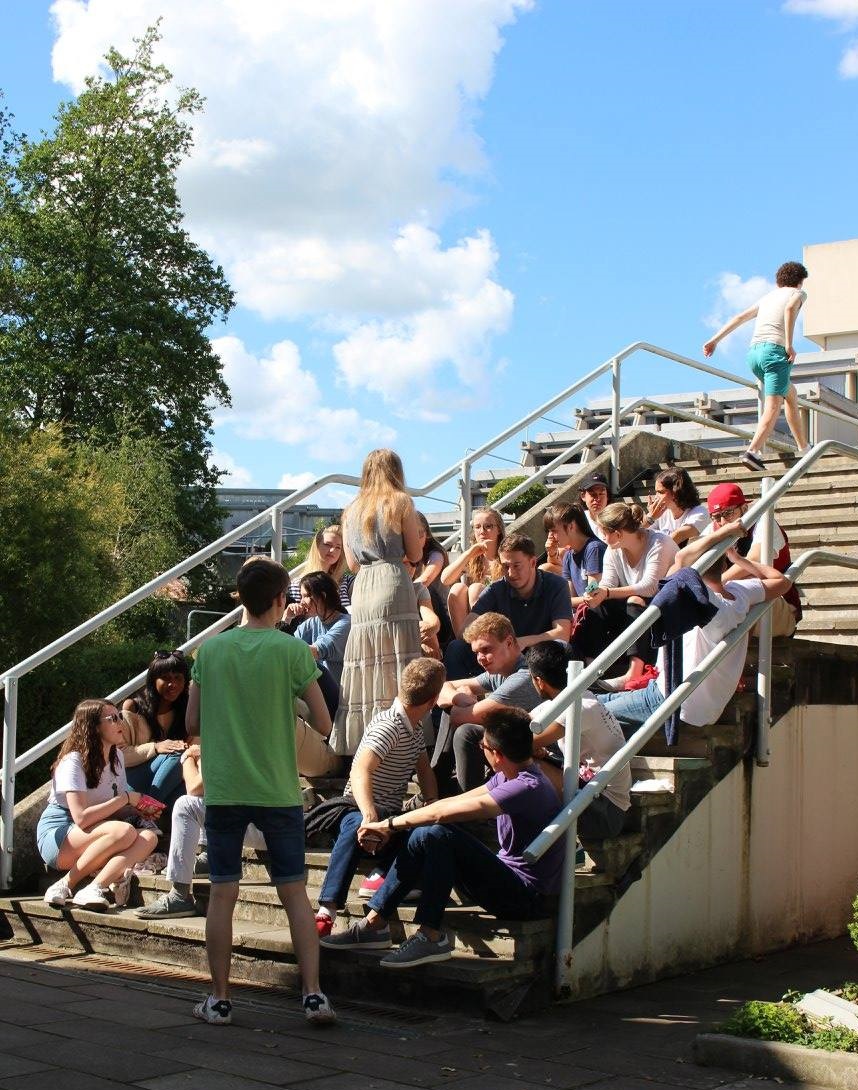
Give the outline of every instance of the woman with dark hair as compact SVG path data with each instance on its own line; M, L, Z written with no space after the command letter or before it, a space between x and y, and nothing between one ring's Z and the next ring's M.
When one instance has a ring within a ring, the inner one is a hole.
M321 571L305 574L300 581L301 600L286 607L283 617L286 630L309 645L323 675L319 681L331 718L338 708L345 650L351 625L351 617L343 610L337 584L329 574Z
M599 586L585 595L585 601L592 607L605 606L615 622L623 629L639 616L658 589L659 581L664 578L679 549L670 536L644 527L644 512L639 505L619 502L608 505L598 514L598 521L604 532L607 545ZM628 665L624 675L601 680L599 687L607 691L619 691L643 675L647 666L654 667L656 656L647 630L628 649Z
M701 534L710 521L707 509L701 502L699 494L688 473L682 468L672 468L658 474L655 481L655 493L647 498L648 512L645 518L645 525L662 533L669 534L680 547Z
M144 690L123 703L123 736L122 749L129 782L135 790L147 792L169 806L184 791L180 757L186 746L185 714L187 705L190 670L187 659L181 649L157 651L148 668Z
M161 808L128 787L122 753L122 717L111 703L89 698L76 706L69 736L63 744L52 767L51 790L47 806L40 818L36 834L38 850L48 868L69 872L49 887L44 896L45 904L62 908L68 903L91 910L104 910L110 905L106 895L112 889L116 904L127 903L131 869L150 855L157 843L157 833L147 829L139 830L118 815L130 806L146 817L157 815ZM92 875L92 880L72 895L73 888Z

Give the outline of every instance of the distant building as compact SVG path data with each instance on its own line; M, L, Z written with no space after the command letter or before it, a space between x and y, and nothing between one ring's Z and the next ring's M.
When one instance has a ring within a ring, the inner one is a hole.
M217 488L217 500L226 513L221 527L224 534L293 494L295 490L225 488ZM300 504L284 511L283 536L284 551L293 551L300 540L315 533L316 524L321 518L327 525L336 522L341 514L341 509L320 507L314 504ZM271 542L271 525L262 525L231 547L230 551L247 555L257 552L267 552Z

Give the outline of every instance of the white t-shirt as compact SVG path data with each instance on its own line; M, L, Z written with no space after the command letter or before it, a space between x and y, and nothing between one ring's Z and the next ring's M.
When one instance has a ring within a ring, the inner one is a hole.
M752 345L765 342L778 344L785 347L786 342L785 319L785 309L792 299L798 296L803 304L807 297L805 292L793 287L780 287L770 292L758 302L758 311L751 341Z
M627 741L618 722L608 708L587 692L582 698L581 762L591 759L597 772ZM632 780L630 765L626 765L603 791L605 797L624 812L630 808L630 791ZM546 707L549 701L541 702L531 713L532 717ZM564 737L557 740L561 753L565 751Z
M600 586L609 588L618 587L632 587L633 593L645 598L651 598L658 592L658 582L664 578L674 559L678 550L677 544L668 536L657 531L645 530L646 540L643 551L636 565L631 565L621 548L608 547L605 553L602 576Z
M121 795L128 789L124 758L121 750L117 749L116 758L117 772L113 772L108 761L95 788L88 788L84 769L80 754L76 752L72 752L63 757L54 771L49 802L68 809L67 792L86 792L86 806L99 804Z
M591 514L589 510L585 508L585 513L587 521L593 534L600 540L605 541L605 531L598 522Z
M727 581L724 587L734 598L729 599L707 587L709 599L718 609L716 616L705 626L695 628L683 636L683 672L686 677L723 638L743 621L752 607L765 599L765 588L759 579ZM746 657L748 638L747 633L681 705L680 714L683 721L693 726L704 726L716 723L735 691L741 677ZM659 654L659 672L657 684L665 696L664 649Z
M652 528L668 535L685 526L693 527L701 535L710 522L710 517L707 509L704 505L700 504L682 511L677 515L666 509L653 523Z

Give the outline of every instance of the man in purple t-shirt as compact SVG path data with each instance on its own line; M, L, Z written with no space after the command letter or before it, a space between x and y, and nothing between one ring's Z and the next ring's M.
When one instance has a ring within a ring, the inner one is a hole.
M559 890L564 850L562 839L539 860L529 864L522 854L529 843L555 817L561 805L557 793L532 758L533 740L528 713L510 706L493 711L487 716L481 745L493 773L488 782L461 795L445 799L383 821L365 823L358 831L358 841L370 851L380 849L394 832L413 830L399 851L382 887L370 898L367 917L320 941L325 948L379 950L391 948L388 920L412 889L421 889L415 917L419 930L379 962L384 967L399 968L451 958L453 946L443 928L443 915L454 887L491 914L508 919L530 919L549 914L549 898ZM483 820L495 816L500 850L496 854L463 827L445 823Z

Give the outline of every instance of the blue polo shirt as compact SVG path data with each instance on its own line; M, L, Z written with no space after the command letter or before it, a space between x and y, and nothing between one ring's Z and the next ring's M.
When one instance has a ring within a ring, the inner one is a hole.
M547 631L559 620L571 620L573 613L568 585L562 577L537 570L535 586L529 598L523 598L503 579L492 582L480 595L472 610L477 615L494 612L504 615L511 621L516 636L531 636Z

